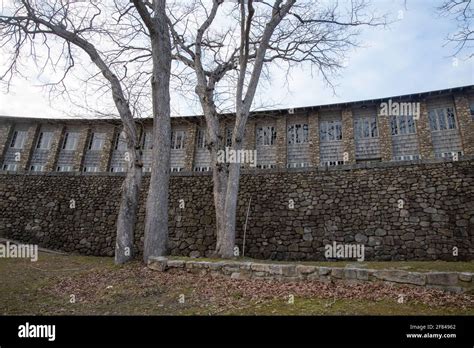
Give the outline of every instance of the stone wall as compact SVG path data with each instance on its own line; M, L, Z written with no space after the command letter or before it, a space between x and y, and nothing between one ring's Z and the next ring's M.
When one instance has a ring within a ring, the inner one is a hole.
M455 162L444 162L359 164L328 168L259 170L244 173L241 180L238 221L237 244L242 254L243 230L249 201L250 210L246 235L245 256L264 259L313 260L325 260L324 246L335 242L364 244L366 260L426 260L437 259L472 260L474 253L474 159ZM43 247L92 255L112 255L114 248L115 223L119 202L119 192L124 175L65 173L13 174L2 173L0 177L0 236L29 243L37 243ZM211 174L207 173L174 173L170 186L170 250L172 255L197 256L210 256L215 245ZM137 224L136 251L140 252L143 242L144 201L149 178L146 174ZM453 248L457 248L459 255L453 256Z
M474 291L474 282L473 273L467 272L411 272L400 270L383 269L379 270L366 268L365 264L350 264L345 267L326 267L308 264L255 262L233 260L217 261L206 261L168 258L164 257L151 257L148 263L149 268L163 272L164 271L184 270L189 273L214 276L225 276L235 279L261 279L294 282L307 280L328 282L341 281L370 282L382 281L386 283L422 286L429 288L436 288L457 293L470 292Z

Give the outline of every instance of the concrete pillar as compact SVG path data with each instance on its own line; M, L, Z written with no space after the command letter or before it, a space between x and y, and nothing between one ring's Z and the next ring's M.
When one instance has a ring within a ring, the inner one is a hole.
M462 140L463 152L466 155L474 155L474 120L470 113L470 107L468 97L459 94L454 96L454 100L455 104L456 112L461 139Z
M186 132L185 145L185 162L184 171L193 171L194 157L195 152L197 128L197 124L190 122L187 126Z
M434 151L432 142L431 133L428 116L428 111L426 101L421 101L420 106L420 115L419 119L415 121L416 125L419 148L420 154L422 159L434 159Z
M342 133L343 153L343 157L345 164L350 164L355 163L355 148L354 129L354 125L352 111L351 109L343 109L342 112Z
M277 149L276 162L277 168L287 168L287 115L282 115L277 118L276 125L276 141Z
M320 166L320 149L319 126L319 116L317 112L312 114L308 115L309 139L310 163L311 166Z

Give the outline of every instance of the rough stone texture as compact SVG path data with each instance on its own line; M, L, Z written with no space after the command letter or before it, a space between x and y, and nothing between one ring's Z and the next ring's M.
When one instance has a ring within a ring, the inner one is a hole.
M308 116L309 138L309 144L311 164L313 166L319 166L320 162L320 141L319 136L320 138L319 132L320 134L319 127L319 117L318 113L313 113Z
M195 145L197 130L197 125L194 123L189 123L187 126L186 132L185 145L184 144L185 150L185 165L184 170L189 171L193 171L193 166L195 149Z
M22 152L21 153L20 160L18 165L18 169L20 172L28 170L28 166L34 147L34 141L40 128L38 124L33 124L28 127L27 134L23 149L18 151Z
M417 134L419 146L419 151L422 159L430 159L434 158L434 151L432 141L431 134L428 117L428 110L427 105L425 100L420 103L420 115L419 119L414 122L416 122Z
M45 170L46 172L55 171L56 164L58 157L60 148L61 140L63 136L65 128L64 126L60 125L58 125L54 130L53 134L53 138L51 142L51 146L45 166Z
M473 239L474 231L474 160L461 160L456 162L440 161L405 165L384 163L347 166L336 169L269 170L264 172L243 173L241 180L237 222L237 244L242 251L243 231L248 201L252 198L246 237L245 255L253 258L285 260L326 260L324 254L326 243L361 243L365 245L365 260L472 260L474 253ZM42 247L91 255L114 255L115 227L123 174L36 173L26 174L4 174L0 175L0 237L38 244ZM211 255L215 246L214 216L212 198L211 173L175 173L170 182L170 255L206 257ZM148 189L149 177L145 177L138 215L135 252L140 252L143 245L145 195ZM289 209L288 200L294 199L294 209ZM403 209L398 208L398 199L404 200ZM75 199L75 208L70 208L70 199ZM458 256L453 256L453 247L458 248ZM185 203L184 209L179 208L181 198Z
M461 95L455 95L454 98L456 110L456 115L458 120L460 133L461 135L463 146L463 150L465 155L474 155L474 120L470 113L469 101L467 96Z
M394 271L384 270L374 271L373 273L374 277L381 280L399 283L419 285L425 285L427 281L425 274L421 273L409 272L398 270Z
M84 157L85 151L87 144L87 139L89 138L90 132L90 127L88 126L84 126L79 128L79 137L77 145L77 147L74 153L73 168L74 171L81 171Z
M435 272L427 274L426 279L427 279L427 283L431 285L436 285L455 286L458 282L458 274L454 272Z
M350 164L355 163L355 147L353 119L352 110L350 109L343 109L342 112L342 130L343 134L342 138L343 146L343 152L348 154L347 161L344 163Z
M105 137L103 147L101 152L100 161L100 165L99 167L101 172L106 172L108 171L112 153L114 139L116 128L114 127L104 127L101 131L104 133Z
M287 117L281 117L276 119L276 132L277 158L276 160L278 168L286 168L287 164Z
M3 162L6 149L11 138L11 133L13 129L12 124L11 122L3 122L5 123L0 123L0 166Z
M393 159L392 142L391 133L389 121L389 116L381 116L379 113L378 117L379 139L380 146L380 150L382 161L389 161ZM380 112L381 108L376 109Z
M434 288L456 293L469 292L473 290L472 273L444 272L409 272L398 270L379 270L342 267L325 267L278 263L279 264L235 261L208 262L187 260L168 260L164 257L151 258L148 267L163 272L174 268L183 269L190 273L215 276L225 276L235 279L265 279L294 282L299 281L329 281L374 282L378 281Z

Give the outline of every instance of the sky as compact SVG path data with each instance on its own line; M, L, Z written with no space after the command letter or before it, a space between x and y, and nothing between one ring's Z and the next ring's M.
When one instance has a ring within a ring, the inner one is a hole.
M403 0L371 0L380 12L388 13L397 21L386 28L365 28L357 40L362 44L347 56L346 68L330 81L336 86L334 90L323 83L321 77L306 68L293 69L289 77L279 69L272 69L271 81L260 86L255 105L263 105L271 109L318 105L387 97L469 85L474 84L474 58L467 60L463 58L467 51L458 59L452 58L453 48L444 45L446 36L456 30L456 22L447 18L440 18L434 8L439 1L429 0L408 0L406 9ZM44 89L38 86L40 79L32 72L28 72L25 79L18 76L14 79L9 92L0 86L0 115L55 118L60 117L68 117L82 111L73 107L65 100L61 98L50 99ZM173 116L201 114L200 105L193 105L172 93L172 112ZM111 98L108 94L88 103L100 105L103 99Z

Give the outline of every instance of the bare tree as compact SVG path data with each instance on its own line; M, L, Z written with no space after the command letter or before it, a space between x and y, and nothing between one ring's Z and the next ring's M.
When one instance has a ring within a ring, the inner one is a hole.
M441 6L438 7L438 11L442 16L451 17L457 22L457 31L447 36L447 44L454 44L454 56L459 55L462 51L467 51L467 57L471 59L474 55L473 47L474 35L474 29L471 27L474 20L474 6L471 0L444 0Z
M268 64L285 65L289 68L306 64L319 72L324 80L331 86L330 76L341 68L345 53L355 45L359 27L385 25L385 18L378 18L367 13L369 8L365 1L352 1L344 7L336 3L322 4L318 1L303 1L297 4L295 0L277 0L269 2L250 0L241 0L226 13L222 14L227 27L223 28L222 20L213 31L212 25L217 22L218 11L224 6L223 0L214 0L209 11L199 2L192 2L180 12L170 12L170 26L175 47L174 57L196 72L196 92L199 98L207 124L207 146L210 151L213 173L217 236L216 255L226 258L232 258L235 245L237 200L239 191L240 163L219 163L217 154L225 148L224 140L219 133L220 114L216 105L223 92L218 85L224 81L235 89L235 99L233 105L235 120L233 128L231 150L238 151L242 149L245 129L263 70Z
M139 107L139 100L142 96L144 83L148 78L149 71L142 68L152 54L142 34L146 34L142 24L133 17L132 10L134 6L120 4L116 2L110 7L94 2L82 3L80 8L77 2L61 1L44 1L22 0L11 3L11 7L5 8L0 16L0 45L5 50L10 49L10 62L2 78L10 82L14 74L21 74L19 67L20 58L25 55L44 69L49 66L54 70L60 68L63 72L63 76L55 85L67 90L65 82L68 74L75 68L75 64L84 54L99 71L107 89L111 92L115 107L121 119L128 149L127 154L127 172L122 187L122 196L117 221L117 234L115 256L115 263L124 263L132 258L137 207L142 178L142 150L141 137L134 114ZM164 126L163 133L155 126L155 141L159 139L156 147L159 158L154 158L153 167L163 179L163 189L153 181L150 189L159 209L159 222L162 231L167 235L167 217L169 145L169 90L166 74L169 70L157 50L166 50L168 43L160 41L164 25L166 34L166 21L158 16L164 12L164 1L158 0L151 5L156 14L156 20L144 17L147 28L151 20L154 24L153 33L159 32L151 46L155 51L152 85L153 89L153 113L158 116L158 127ZM156 236L148 235L146 253L161 253L161 247L156 245ZM139 1L134 3L142 16L143 3ZM156 210L152 209L150 214L155 214ZM167 211L164 219L162 211ZM88 71L85 63L83 70ZM168 119L168 123L159 121ZM153 233L148 227L148 234ZM94 72L90 78L96 77Z
M151 3L138 0L132 0L148 30L151 42L153 71L151 80L154 123L153 134L153 147L150 186L147 199L146 208L144 256L145 263L150 256L161 256L166 253L168 237L168 202L170 167L171 126L170 115L170 85L171 63L171 45L166 12L166 0L155 0Z

